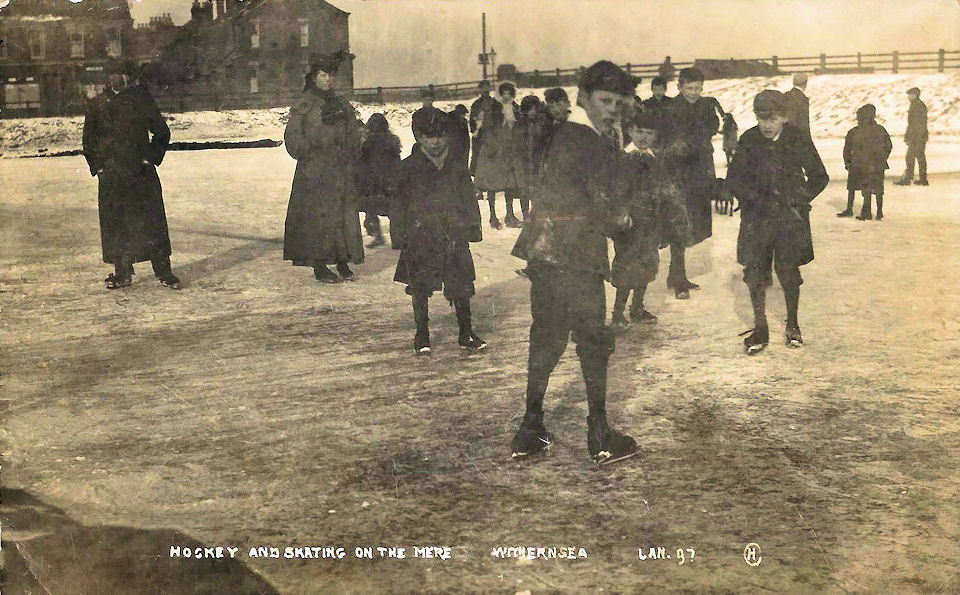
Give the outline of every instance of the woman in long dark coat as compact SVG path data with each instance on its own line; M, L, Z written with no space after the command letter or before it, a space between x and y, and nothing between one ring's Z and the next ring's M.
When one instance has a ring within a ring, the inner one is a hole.
M318 281L329 283L355 280L348 263L363 263L364 255L359 216L359 193L356 186L355 178L360 146L360 126L352 106L332 91L332 78L340 61L338 57L323 59L312 66L307 76L304 98L292 108L284 136L286 150L297 162L286 218L284 242L284 259L292 261L294 266L312 266ZM339 276L327 267L336 263Z
M496 230L502 227L495 211L495 197L497 192L504 191L506 208L505 224L509 227L521 227L521 223L513 213L513 199L518 196L522 175L522 139L519 124L521 117L520 106L515 102L516 88L512 83L504 82L498 88L498 97L496 102L489 105L482 115L480 122L481 147L476 169L475 186L482 192L486 192L490 210L490 226Z
M85 118L83 133L83 152L92 175L99 177L98 203L103 261L115 265L115 272L106 278L107 289L131 286L134 263L151 260L156 275L162 284L173 289L180 289L180 281L172 273L170 261L171 247L160 182L156 169L162 162L170 139L170 132L154 100L146 88L140 85L126 86L135 76L130 63L110 62L110 88L91 102Z
M361 165L358 171L358 183L362 196L362 207L365 214L364 227L369 235L375 239L367 247L377 247L385 244L379 217L389 215L391 197L395 191L397 171L400 162L401 144L399 138L390 131L388 123L383 113L375 113L368 119L365 129L365 137L361 146L360 159Z

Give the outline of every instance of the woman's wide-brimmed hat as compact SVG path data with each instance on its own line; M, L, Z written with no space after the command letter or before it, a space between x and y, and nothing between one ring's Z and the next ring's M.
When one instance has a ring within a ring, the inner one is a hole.
M344 50L339 51L331 54L312 54L310 70L311 74L315 74L321 71L332 75L336 73L341 63L355 58L355 55Z

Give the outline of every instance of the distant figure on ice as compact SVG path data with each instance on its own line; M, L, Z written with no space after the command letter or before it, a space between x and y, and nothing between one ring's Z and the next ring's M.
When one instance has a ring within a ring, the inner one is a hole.
M133 264L150 260L156 276L165 287L180 289L181 283L171 270L171 248L160 182L155 168L162 163L170 138L170 132L164 118L146 87L135 83L137 77L136 66L131 62L111 61L108 66L109 80L105 92L91 101L85 116L82 141L83 150L91 175L98 177L98 202L103 262L114 265L114 272L105 279L108 290L132 285Z
M659 117L659 112L670 99L666 96L667 84L667 79L658 76L651 79L651 89L652 97L642 101L642 105L644 110L652 112Z
M466 107L462 104L458 104L449 114L453 123L453 131L451 139L451 151L457 161L463 165L464 169L468 169L468 165L470 149L470 137L469 124L467 119L468 111Z
M709 238L712 234L712 203L717 190L717 181L713 159L712 136L718 132L719 122L714 103L701 96L704 78L702 72L695 68L686 68L680 71L678 82L679 94L662 109L663 121L661 131L664 137L661 144L670 179L678 184L686 205L691 231L687 244L674 240L670 243L671 256L667 287L674 289L676 299L690 299L689 291L699 289L699 285L691 282L687 277L685 266L685 250Z
M793 77L793 88L785 94L786 106L786 114L788 123L809 135L811 134L809 116L809 100L805 93L808 80L808 75L805 73L796 73Z
M520 124L521 158L521 190L519 200L521 208L523 222L528 219L530 200L529 196L530 192L529 187L537 175L540 157L538 153L545 121L544 105L536 95L528 95L520 102L521 119Z
M523 223L514 215L513 202L519 195L522 162L521 135L518 125L521 118L520 107L515 100L516 88L513 83L505 82L498 86L498 96L495 104L489 104L478 120L478 128L482 143L476 169L475 186L482 192L486 192L490 213L490 226L494 229L501 229L502 225L496 215L495 204L496 193L503 191L505 197L506 213L504 221L507 227L519 228Z
M284 135L284 144L287 151L297 162L286 218L283 259L292 261L293 265L313 267L316 280L325 283L337 283L356 280L348 263L362 263L364 259L363 243L359 217L359 193L355 184L360 145L360 126L352 106L332 91L333 76L343 58L341 53L317 59L307 73L303 99L292 107ZM338 275L327 267L336 263Z
M861 190L863 195L863 205L860 213L856 218L861 221L873 219L871 207L871 195L876 196L877 208L876 220L883 220L884 175L889 166L887 161L892 149L891 139L884 127L875 121L876 109L873 104L867 104L856 110L857 125L847 133L843 149L843 160L848 173L847 188L848 192L847 205L845 210L837 214L838 217L853 217L853 207L856 190Z
M540 163L555 130L569 118L571 106L567 93L561 88L552 88L546 90L544 94L545 103L543 124L539 141L534 153L538 172Z
M902 177L894 183L898 185L909 185L913 179L915 161L919 163L919 177L914 183L918 185L928 186L927 173L927 163L925 153L925 147L928 140L927 115L927 108L924 102L920 100L920 88L914 87L906 91L910 104L908 115L908 124L904 139L907 145L906 162L906 168Z
M475 270L468 243L482 240L480 212L468 171L453 159L450 150L451 137L454 131L449 115L435 108L424 108L413 115L412 128L417 141L410 155L402 161L398 190L391 211L391 237L400 240L402 246L394 280L407 285L406 294L411 295L417 331L414 340L414 349L417 356L431 353L428 311L428 300L433 292L440 291L455 306L459 329L459 346L467 351L474 352L484 349L486 344L472 329L470 299L475 293Z
M432 108L435 100L435 91L431 88L423 88L420 93L422 103L421 108Z
M664 172L662 159L657 153L657 116L650 111L635 110L625 126L632 141L626 148L618 172L618 182L622 187L621 194L632 221L632 226L614 236L615 255L611 271L611 284L617 289L611 327L619 333L629 329L630 323L655 324L658 318L644 308L644 298L648 284L656 278L659 266L659 247L666 227L678 229L675 233L683 234L682 226L686 224L686 209L681 203L675 185L668 182ZM629 322L624 314L631 292L633 293Z
M633 101L633 78L609 61L601 61L587 68L580 79L577 103L569 118L555 132L543 160L529 218L512 252L527 262L531 288L532 325L530 331L526 412L511 445L513 457L524 457L544 450L553 440L544 425L543 401L550 376L561 357L572 333L584 377L588 402L587 443L590 456L599 463L636 452L634 439L608 426L606 411L607 362L616 342L612 330L605 326L604 280L609 278L607 238L631 226L629 214L614 200L617 153L607 135L618 124L623 104Z
M675 76L675 69L670 56L666 56L664 61L658 68L658 76L668 82L673 80Z
M775 268L785 296L787 315L785 336L787 346L802 347L802 338L798 322L799 287L803 283L799 267L812 261L814 256L809 216L810 202L823 191L829 180L821 159L809 135L786 122L785 94L774 90L764 90L755 97L754 104L758 125L743 133L727 175L727 184L742 206L737 251L738 262L744 266L744 281L749 290L754 316L754 327L744 341L746 353L751 356L765 348L770 340L765 310L766 289L772 284L771 266Z
M400 162L401 146L400 140L389 128L389 124L383 113L373 113L366 123L364 138L360 151L360 162L357 172L357 181L362 197L361 205L365 215L363 227L374 240L366 247L373 248L386 244L378 216L388 216L392 197L395 192L397 171Z
M480 133L480 124L483 114L493 108L497 101L491 95L491 85L490 81L484 80L479 83L479 88L481 93L480 97L471 104L469 120L470 131L472 135L470 170L471 175L476 175L477 162L482 146L483 139Z

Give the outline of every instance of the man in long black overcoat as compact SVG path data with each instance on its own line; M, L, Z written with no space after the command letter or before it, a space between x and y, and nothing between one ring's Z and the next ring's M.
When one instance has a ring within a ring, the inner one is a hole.
M180 290L180 280L172 273L170 261L171 248L160 182L155 168L162 163L170 138L170 132L153 98L144 86L130 83L136 80L136 70L132 64L115 61L109 65L109 83L104 93L92 100L86 114L83 132L83 152L92 175L99 178L98 202L103 262L115 265L115 271L105 279L109 290L132 285L133 264L150 260L162 285Z

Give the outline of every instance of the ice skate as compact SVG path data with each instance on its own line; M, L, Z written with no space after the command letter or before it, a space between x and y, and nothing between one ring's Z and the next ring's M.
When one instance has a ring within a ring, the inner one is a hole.
M352 282L356 280L356 276L346 263L342 263L337 265L337 271L344 282Z
M908 186L912 183L912 179L910 177L904 176L894 182L895 185L902 186Z
M529 422L525 418L512 441L512 458L516 459L525 457L548 450L553 441L553 436L547 431L542 423Z
M632 321L636 323L652 325L658 323L658 317L647 311L642 307L638 309L631 309L630 316Z
M338 275L334 273L326 266L322 265L314 268L315 279L320 282L330 284L337 284L343 281Z
M928 186L929 184L927 179L923 178L913 181L914 185L924 186Z
M588 416L588 449L593 460L601 466L629 458L640 454L635 440L631 437L608 426L605 416Z
M853 217L854 215L853 211L850 209L844 209L846 210L840 212L835 215L838 217Z
M747 355L754 355L765 349L769 342L769 334L768 327L764 326L760 326L740 334L741 336L750 333L744 340L744 344Z
M431 354L429 331L418 330L415 336L414 343L414 351L417 356L423 356Z
M475 333L472 332L468 335L460 335L458 343L461 349L462 349L469 353L476 353L485 349L488 345Z
M128 287L132 286L132 278L128 276L124 276L118 277L111 273L105 280L106 288L110 290Z
M878 209L875 218L876 221L882 221L883 219L883 213L881 209Z
M799 348L803 346L803 341L800 329L797 324L793 324L786 327L785 336L785 342L788 347L793 348Z
M676 288L675 291L675 298L679 300L685 300L690 298L689 289L685 288Z
M632 325L622 313L615 313L612 318L611 328L615 333L620 334L629 330Z
M182 286L181 282L176 276L172 274L168 274L163 276L159 278L160 283L165 287L176 290L181 290Z
M871 212L863 212L863 211L858 215L857 214L856 219L860 221L866 221L873 220L873 216Z

